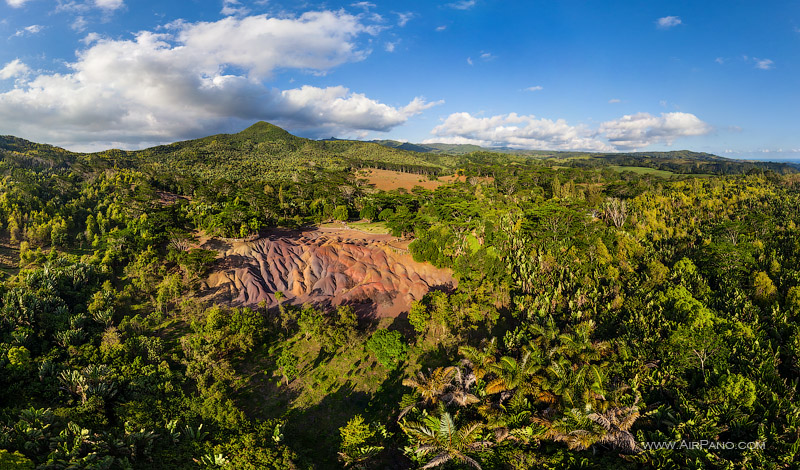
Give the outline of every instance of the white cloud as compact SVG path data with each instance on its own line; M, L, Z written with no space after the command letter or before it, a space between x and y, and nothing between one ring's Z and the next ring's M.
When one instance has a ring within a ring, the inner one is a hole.
M473 65L473 61L470 56L469 58L468 56L467 60L466 60L469 65Z
M477 4L477 0L464 0L446 4L452 8L462 10L466 10L471 8Z
M300 88L282 91L269 108L265 109L267 119L289 124L296 128L328 130L332 129L338 132L350 130L362 130L385 131L403 123L410 117L442 102L429 103L420 97L415 98L407 105L401 108L395 108L368 98L362 94L354 93L342 86L323 88L304 86Z
M621 100L616 98L611 98L613 99L609 99L608 103L611 104L616 104L621 102Z
M753 58L755 62L755 67L762 70L769 70L773 68L774 68L774 63L773 61L769 59L765 59Z
M94 0L95 6L99 8L104 10L111 11L118 9L124 6L124 0Z
M717 57L715 60L716 63L721 65L724 64L726 59L722 57Z
M647 113L639 113L632 115L626 115L619 119L602 123L599 128L599 132L603 133L611 144L620 149L631 149L642 148L657 143L671 145L674 140L680 137L706 135L712 130L711 126L701 120L691 113L673 112L671 113L661 113L660 118Z
M246 15L250 10L242 5L239 0L223 0L223 6L220 14L230 16L239 15Z
M18 77L22 76L26 74L30 71L29 67L18 59L15 59L4 66L0 71L0 79L4 80L6 79Z
M475 117L467 112L450 114L441 125L435 127L432 132L436 137L425 142L468 143L484 146L498 146L523 149L582 150L608 151L613 150L612 147L593 137L592 132L581 126L571 126L561 119L554 121L547 119L539 119L532 115L518 115L514 113L489 117Z
M497 57L492 54L488 52L482 52L480 56L481 59L485 61L489 61L494 59Z
M444 104L444 100L440 100L435 102L427 102L424 98L420 97L415 97L409 104L402 108L402 112L410 116L418 114L425 110L438 105Z
M86 37L88 47L80 52L69 73L41 74L0 95L0 126L5 132L72 148L103 148L110 142L120 147L131 148L234 129L260 119L268 120L295 130L305 129L306 135L389 130L436 103L429 103L419 98L402 107L390 106L343 87L322 88L307 86L286 90L273 89L266 83L278 70L291 69L321 74L344 63L362 60L368 54L358 47L357 38L373 31L357 17L340 12L310 12L294 18L272 18L262 15L243 18L229 17L215 22L175 23L167 28L168 33L140 32L132 40L113 40L92 35Z
M373 3L368 2L364 1L353 3L352 2L351 6L364 9L366 11L367 11L371 8L375 8L377 6Z
M14 8L18 8L23 6L23 5L29 1L30 0L6 0L6 3L10 6Z
M446 25L442 25L435 28L435 31L440 32L446 31L447 27Z
M659 28L666 29L680 25L682 21L680 17L674 16L667 16L665 17L659 18L656 22Z
M39 33L44 27L40 25L34 24L21 29L16 31L13 37L18 37L35 34Z
M400 12L402 13L396 13L398 16L398 26L400 27L404 27L414 16L414 14L410 12L404 13Z
M78 32L82 32L86 30L88 23L84 16L77 16L73 22L70 27L75 31Z
M532 86L525 89L527 91L536 92L534 91L539 91L543 90L543 87L538 85L536 86Z
M99 34L94 32L87 34L81 41L83 44L88 45L97 42L104 37Z
M467 143L492 147L506 147L523 149L574 150L603 151L626 150L646 147L653 144L671 145L674 140L681 137L704 135L710 132L712 128L692 114L684 113L663 113L659 118L646 113L624 116L619 119L602 123L596 130L581 125L572 126L562 119L554 120L539 118L532 115L519 115L515 113L486 117L477 117L464 112L452 114L431 131L435 137L424 142Z
M397 41L393 42L387 42L385 46L385 50L388 52L394 52L395 49L397 44Z

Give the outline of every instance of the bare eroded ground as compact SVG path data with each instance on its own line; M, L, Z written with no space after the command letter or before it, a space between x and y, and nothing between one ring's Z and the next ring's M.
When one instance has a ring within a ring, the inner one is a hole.
M408 245L389 235L369 234L354 230L321 228L302 232L274 232L255 241L226 243L215 240L207 241L203 247L217 249L222 255L207 281L209 293L234 305L255 305L262 301L271 306L276 305L275 292L283 292L285 300L293 304L310 303L332 305L351 304L361 313L379 316L396 316L408 310L412 301L419 299L432 288L452 288L456 283L449 271L436 268L430 264L415 262L403 247Z

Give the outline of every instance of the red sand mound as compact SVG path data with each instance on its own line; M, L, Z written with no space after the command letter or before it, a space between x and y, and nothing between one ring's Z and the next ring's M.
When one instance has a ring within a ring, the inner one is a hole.
M449 271L436 268L429 264L414 262L411 255L388 245L393 238L387 235L371 235L349 230L317 230L300 233L276 234L250 242L226 244L223 258L206 284L216 295L226 297L233 305L254 305L265 299L271 307L276 305L274 293L280 291L288 302L295 304L307 303L340 305L352 304L360 311L380 316L396 316L408 310L412 301L419 299L433 287L453 287L456 283Z

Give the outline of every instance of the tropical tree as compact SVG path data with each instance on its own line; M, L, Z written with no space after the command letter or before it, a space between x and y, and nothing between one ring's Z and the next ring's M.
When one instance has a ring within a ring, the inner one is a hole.
M428 376L419 371L416 377L410 377L403 380L402 384L408 387L412 387L414 391L420 398L418 401L408 406L400 412L399 418L401 418L416 406L420 404L431 405L438 403L441 397L446 394L450 388L457 373L457 368L452 366L450 367L440 367L430 371Z
M483 425L477 422L472 422L460 427L456 425L452 416L447 412L441 412L439 416L426 414L421 421L411 422L401 422L401 428L409 438L414 447L414 453L421 457L433 456L421 468L428 469L453 461L481 470L481 465L469 455L484 449L492 445L491 441L483 439L481 433Z

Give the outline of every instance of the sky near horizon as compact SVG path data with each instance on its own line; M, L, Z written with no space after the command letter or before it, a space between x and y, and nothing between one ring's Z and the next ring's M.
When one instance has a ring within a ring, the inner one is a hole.
M781 159L800 157L800 1L602 1L512 2L499 0L310 2L270 0L159 1L141 0L0 0L0 113L0 132L80 151L115 148L134 149L223 132L236 132L259 120L269 121L300 136L461 143L529 149L612 151L692 149L730 157Z

